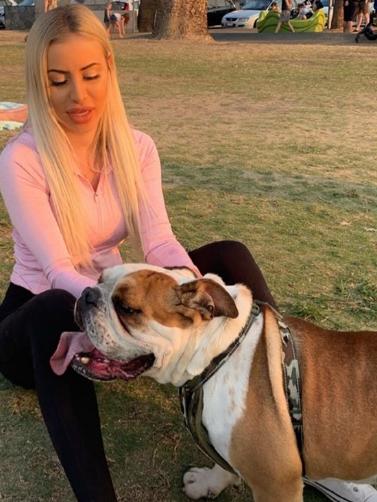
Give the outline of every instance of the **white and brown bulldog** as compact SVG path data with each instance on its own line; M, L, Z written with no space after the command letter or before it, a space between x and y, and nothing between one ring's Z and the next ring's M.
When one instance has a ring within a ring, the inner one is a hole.
M107 270L96 287L85 290L77 304L76 317L96 348L93 352L75 355L73 367L89 377L104 380L120 377L127 380L141 374L152 377L159 382L181 386L203 372L217 355L223 352L238 336L248 319L252 303L252 294L242 283L226 287L218 276L209 275L197 280L188 269L164 269L143 264L127 264ZM302 463L288 408L283 381L282 362L282 341L274 312L267 306L255 319L241 344L232 355L204 385L202 422L215 449L235 471L236 476L216 465L211 469L193 468L184 475L184 491L190 498L213 497L242 477L250 487L256 502L298 502L303 500ZM377 332L338 332L322 329L302 320L287 318L298 352L301 374L304 445L302 455L307 475L312 479L335 478L350 480L371 480L377 472Z

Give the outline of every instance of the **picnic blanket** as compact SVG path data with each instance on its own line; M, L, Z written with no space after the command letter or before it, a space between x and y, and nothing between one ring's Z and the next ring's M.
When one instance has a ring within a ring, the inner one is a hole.
M5 130L10 131L16 130L22 127L27 116L27 106L23 104L12 102L4 101L0 103L0 132Z

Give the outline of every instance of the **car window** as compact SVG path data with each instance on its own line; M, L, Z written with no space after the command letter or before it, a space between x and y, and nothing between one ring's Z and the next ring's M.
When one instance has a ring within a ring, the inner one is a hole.
M270 4L270 0L251 0L246 3L242 8L242 10L265 10L267 9L269 4Z

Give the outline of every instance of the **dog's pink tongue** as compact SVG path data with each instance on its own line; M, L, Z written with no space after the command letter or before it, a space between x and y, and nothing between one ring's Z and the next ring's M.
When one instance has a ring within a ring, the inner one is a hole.
M58 375L62 375L66 370L70 364L75 354L83 352L91 352L95 348L94 346L86 334L82 332L64 332L61 336L58 346L56 350L50 359L50 365L53 371Z

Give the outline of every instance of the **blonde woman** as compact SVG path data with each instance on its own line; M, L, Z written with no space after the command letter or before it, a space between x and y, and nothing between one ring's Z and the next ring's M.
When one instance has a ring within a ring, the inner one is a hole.
M211 271L220 274L227 283L242 282L248 284L258 299L275 304L262 275L245 246L231 240L206 245L189 253L178 243L171 229L163 200L159 157L151 137L129 127L118 84L113 54L106 29L90 10L78 3L49 11L38 17L30 32L26 47L26 72L28 119L25 129L7 145L0 157L0 187L13 227L15 263L6 294L0 309L0 372L13 383L36 390L44 420L56 451L77 499L82 502L114 502L116 498L104 453L95 393L92 383L69 368L59 377L51 370L50 361L63 331L79 331L73 317L75 301L85 287L95 285L103 268L122 263L118 245L128 236L139 242L146 262L163 266L187 266L198 274Z

